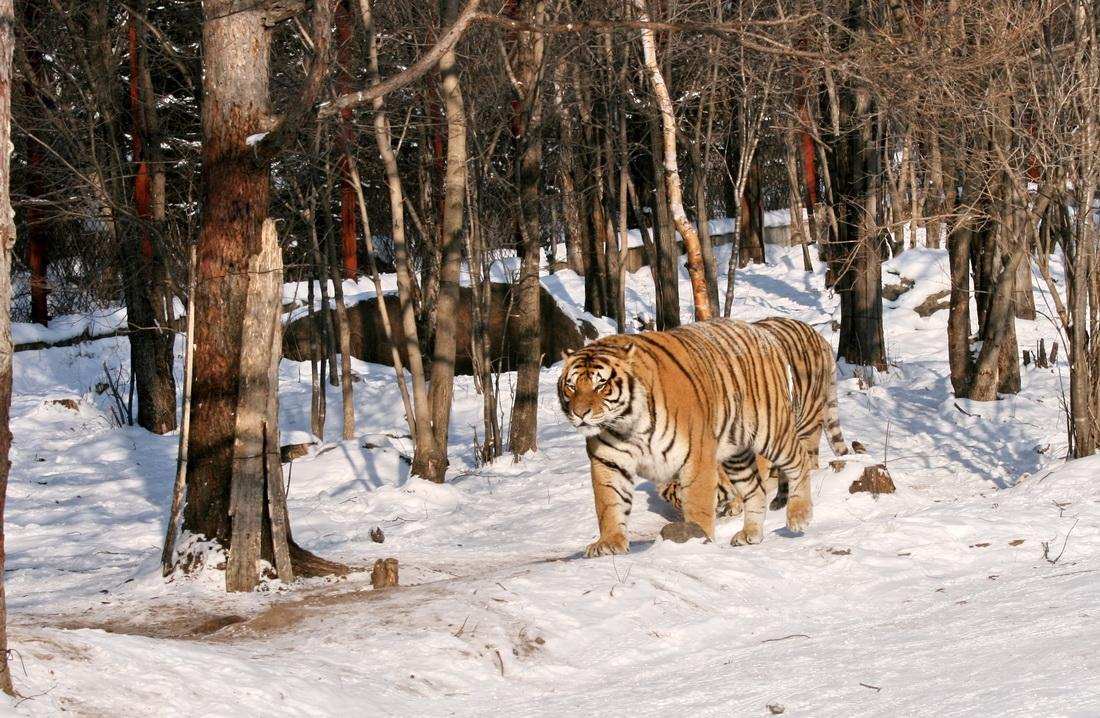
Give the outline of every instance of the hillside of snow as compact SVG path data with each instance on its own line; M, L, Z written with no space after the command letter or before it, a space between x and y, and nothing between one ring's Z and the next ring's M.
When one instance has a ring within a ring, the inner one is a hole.
M986 404L955 400L948 379L945 310L921 318L913 308L947 286L947 252L922 249L907 251L884 266L884 284L906 276L916 284L884 310L890 371L859 379L846 367L838 384L843 432L868 448L834 472L827 447L813 481L815 523L804 536L789 535L781 514L768 515L765 539L759 546L730 547L740 517L720 525L716 542L675 545L656 538L673 514L647 482L640 483L630 526L631 554L598 559L579 558L597 531L583 442L561 415L555 395L556 366L543 372L538 454L477 467L472 446L481 429L481 403L468 376L456 381L448 484L439 486L408 477L409 441L390 367L354 362L358 439L339 443L339 391L330 388L327 442L286 467L294 538L318 554L363 567L390 555L400 560L402 588L373 592L366 572L343 580L270 583L253 595L227 595L218 571L161 579L158 564L179 439L112 425L107 397L94 392L104 368L129 361L125 337L15 354L11 483L7 511L7 586L14 680L23 698L0 703L0 711L21 715L413 715L769 715L769 704L787 716L976 715L1100 715L1100 457L1066 463L1061 391L1069 379L1063 358L1052 369L1025 368L1021 395ZM823 269L807 275L798 249L769 248L769 264L737 271L734 316L749 320L779 313L809 322L834 343L839 301L823 287ZM309 439L309 363L282 362L281 423L284 444ZM627 311L643 320L654 315L654 289L647 268L628 277ZM864 464L886 463L898 488L895 494L848 493ZM543 285L581 317L584 280L566 270L543 278ZM1058 339L1054 323L1018 321L1021 349ZM686 274L682 272L681 316L692 316ZM502 403L510 403L514 376L500 380ZM385 544L370 541L373 527L384 529ZM1048 299L1036 284L1041 316ZM74 399L78 410L53 402Z

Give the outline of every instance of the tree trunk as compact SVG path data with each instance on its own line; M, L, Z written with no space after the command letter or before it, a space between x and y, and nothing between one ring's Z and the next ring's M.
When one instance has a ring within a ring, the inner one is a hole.
M24 214L24 225L26 229L31 297L31 321L43 325L48 323L48 272L50 228L41 204L47 201L45 195L45 151L37 142L29 142L26 149L27 157L25 188L28 200ZM43 86L45 81L42 72L42 53L36 42L24 44L29 73L23 79L25 97L35 97L37 87ZM36 2L27 2L23 4L24 25L29 33L39 26L44 5Z
M852 79L839 89L839 123L842 131L832 135L832 152L835 170L831 169L838 233L837 249L842 262L836 285L841 298L841 324L838 356L851 364L874 367L882 371L887 369L883 329L881 272L884 238L878 228L880 224L881 165L883 150L880 134L881 126L868 88ZM869 10L858 0L851 0L845 26L850 32L859 33L868 21L865 15Z
M680 325L679 306L679 279L678 264L679 252L671 219L663 180L664 151L661 140L660 119L654 111L647 114L649 128L653 175L652 184L646 182L646 195L654 198L651 215L653 222L653 243L656 251L651 263L656 293L656 329L661 330L671 329Z
M439 62L446 116L447 144L442 231L443 241L438 293L435 310L434 350L430 386L432 442L428 452L417 452L412 465L412 474L437 483L443 482L448 464L447 453L450 415L453 394L454 364L457 343L456 330L459 296L459 278L461 266L467 153L466 148L466 115L459 81L456 51L452 48L442 56ZM448 25L456 17L459 10L457 0L448 0L447 11Z
M136 165L133 194L136 225L133 231L125 231L128 247L123 263L126 273L126 295L133 381L136 385L139 425L154 433L163 434L176 429L176 393L173 369L175 333L171 328L173 302L167 291L162 252L155 248L152 233L163 221L163 214L158 218L154 214L152 169L146 155L151 154L154 160L159 159L160 140L156 132L155 104L151 87L141 87L149 76L144 67L143 32L139 32L139 20L132 16L129 29L130 77L129 95L132 122L132 160ZM143 95L150 99L143 103Z
M275 564L280 580L289 583L294 577L290 561L278 435L278 367L281 354L281 313L282 261L273 219L264 222L260 251L248 259L250 277L242 327L242 343L238 366L239 386L235 419L230 508L232 535L226 571L226 591L252 591L258 584L261 576L260 559L266 558Z
M515 122L516 139L522 148L518 164L519 173L521 258L520 274L514 291L518 292L515 316L511 318L518 335L517 355L518 359L516 387L510 426L510 446L515 459L537 449L537 418L539 377L541 366L540 282L539 277L541 223L539 214L542 153L542 106L540 74L543 63L543 36L537 33L521 32L518 38L517 84L523 93L516 108L518 115ZM537 25L545 21L545 1L538 0L530 4L529 21Z
M229 505L244 314L250 279L248 264L260 251L260 231L268 210L269 186L268 167L254 162L245 138L269 129L268 79L270 35L264 25L262 9L239 9L233 0L213 0L204 6L203 43L203 163L202 220L198 246L198 276L196 300L196 354L193 396L193 416L184 529L229 546L232 528Z
M744 267L753 263L765 263L763 228L762 177L759 153L754 153L740 200L738 267Z
M350 160L349 148L354 145L354 130L351 122L352 112L349 107L340 111L339 131L341 136L341 151L337 162L340 181L340 208L339 217L341 260L341 273L344 278L354 280L358 274L356 201L355 190L350 183L347 164ZM338 0L335 11L337 74L335 83L338 96L352 91L351 69L354 61L352 51L353 47L352 34L353 24L349 4L352 0Z
M930 187L925 196L926 236L926 243L929 248L939 249L941 245L947 204L949 200L945 192L944 169L945 164L942 157L938 133L933 131L929 133L928 143L930 147L930 162L929 175Z
M969 222L962 222L950 230L948 241L951 290L949 304L948 329L948 349L951 381L953 390L957 397L965 397L969 395L970 380L972 375L972 359L970 349L970 282L969 267L972 230Z
M812 240L803 218L803 214L795 133L787 132L784 155L788 189L791 236L793 242L797 236L797 241L801 244L805 271L812 272L813 268L808 247Z
M341 360L340 382L342 403L342 437L345 441L355 438L354 398L353 379L351 365L350 331L348 314L344 299L340 267L334 262L326 265L329 270L328 274L334 286L334 315ZM345 167L350 155L345 154ZM343 267L346 271L347 265L345 260ZM343 225L341 225L341 236L343 233ZM355 188L351 188L353 196Z
M718 315L718 300L717 269L710 229L706 185L707 180L706 171L707 162L702 156L696 142L691 153L695 211L702 254L711 312L714 317ZM708 122L705 143L709 155L710 128Z
M683 240L686 257L686 264L690 279L696 320L701 321L712 317L708 294L702 251L696 230L687 217L683 204L682 185L678 167L677 152L676 118L670 96L657 60L656 46L652 29L642 29L641 34L645 67L660 111L663 149L664 184L673 221ZM634 4L640 21L647 22L648 16L643 0L635 0Z
M433 439L427 383L420 345L415 302L416 289L415 276L411 265L405 228L405 198L396 156L393 148L391 127L384 106L384 98L379 97L373 102L376 144L383 162L385 172L390 208L395 270L397 276L400 319L405 340L405 354L409 364L412 386L411 413L406 406L409 427L414 440L415 454L430 452ZM369 73L373 84L381 81L370 0L360 0L363 24L366 29L369 46ZM352 165L353 180L363 221L365 241L372 241L367 230L367 211L356 168ZM368 260L379 297L381 286L371 250ZM401 366L400 356L395 343L391 342L394 348L394 368ZM386 311L383 324L388 334L392 334ZM404 386L403 375L399 374L399 385Z
M1013 308L1014 280L1019 265L1026 257L1024 248L1016 248L1000 271L991 295L981 335L982 346L976 361L972 380L969 389L968 398L979 401L991 401L997 398L998 389L1008 392L1013 390L1013 386L1004 387L1004 380L1007 374L1011 383L1011 368L1017 366ZM1011 366L1007 366L1005 354L1011 354ZM1013 391L1019 391L1018 382Z
M0 690L11 696L15 695L10 669L6 626L7 620L4 569L6 555L4 535L4 513L11 462L9 457L12 441L10 426L10 411L12 392L11 281L12 250L15 243L15 230L10 194L11 110L12 62L14 43L14 12L12 0L0 0Z
M587 271L584 248L587 243L586 226L582 219L581 204L574 179L577 168L574 150L577 139L572 110L565 106L563 80L565 74L564 65L559 65L555 78L555 92L554 101L559 120L561 136L559 174L566 239L567 266L581 276L585 276Z

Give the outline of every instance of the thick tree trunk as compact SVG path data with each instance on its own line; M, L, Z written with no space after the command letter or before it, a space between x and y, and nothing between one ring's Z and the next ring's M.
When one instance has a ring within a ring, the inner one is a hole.
M1014 326L1013 300L1015 277L1019 264L1027 257L1023 248L1016 248L1000 271L992 292L981 334L982 346L975 363L973 376L968 393L968 398L979 401L991 401L996 399L998 391L1013 393L1019 390L1017 370L1015 387L1012 382L1012 369L1018 367ZM1006 360L1008 353L1012 357Z
M836 286L841 298L841 324L838 356L851 364L874 367L885 372L887 367L883 329L881 267L885 240L879 228L881 212L881 165L883 153L881 127L869 88L852 79L838 90L838 121L840 132L832 133L832 157L835 168L830 167L838 229L837 248L841 264ZM851 0L845 26L852 32L858 32L866 25L869 9L858 0Z
M261 227L267 215L269 199L268 167L255 163L245 138L270 129L268 83L270 35L263 23L263 9L239 9L233 0L212 0L204 5L203 44L203 161L202 222L198 246L198 277L196 289L196 355L193 394L193 413L184 529L229 546L231 537L230 492L244 314L250 279L248 262L259 253Z
M517 63L517 83L523 94L515 108L518 114L514 122L516 140L522 148L518 163L520 203L521 266L517 286L516 315L511 318L518 333L518 362L515 395L511 417L509 441L513 455L518 460L522 455L537 450L537 418L539 377L541 366L540 282L539 277L541 224L540 219L540 185L543 148L541 133L542 104L540 75L543 63L543 38L541 34L524 32L518 36L519 59ZM530 4L528 20L537 25L545 21L545 1L538 0Z
M316 52L302 94L272 128L268 90L270 31L265 25L263 7L240 8L235 0L211 0L203 6L202 224L199 236L195 316L196 325L192 431L189 442L187 500L183 529L217 542L229 551L228 590L247 590L259 577L256 555L274 563L284 581L292 576L347 572L347 567L322 560L295 545L291 537L280 472L277 392L281 303L281 259L273 221L268 219L270 161L286 141L297 133L305 116L300 108L313 106L322 86L332 21L331 6L322 1L314 4L312 41ZM257 144L249 145L248 136L268 132Z
M11 112L12 62L14 43L14 12L12 0L0 0L0 690L10 695L15 695L10 669L7 635L7 620L4 571L6 552L4 536L4 513L11 462L9 457L12 441L10 426L10 410L12 393L11 278L12 250L16 241L10 195Z

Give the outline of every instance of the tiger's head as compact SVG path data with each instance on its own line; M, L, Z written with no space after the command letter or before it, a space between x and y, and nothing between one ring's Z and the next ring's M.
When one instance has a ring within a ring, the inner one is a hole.
M634 344L623 345L598 343L573 352L565 351L562 372L558 382L558 393L563 412L577 430L585 436L595 436L605 427L621 424L630 415L635 388L635 380L632 374Z

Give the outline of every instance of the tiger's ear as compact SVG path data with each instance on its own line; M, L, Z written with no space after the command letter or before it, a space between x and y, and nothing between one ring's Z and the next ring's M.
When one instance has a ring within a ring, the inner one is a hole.
M566 348L562 350L561 355L561 360L565 360L574 354L575 350Z
M625 356L625 360L628 364L632 364L636 356L637 345L633 342L629 342L626 347Z

